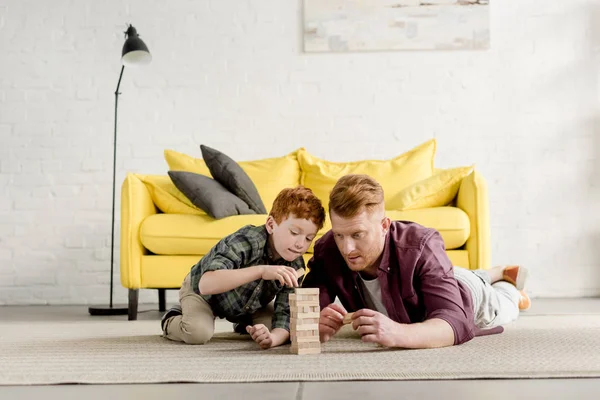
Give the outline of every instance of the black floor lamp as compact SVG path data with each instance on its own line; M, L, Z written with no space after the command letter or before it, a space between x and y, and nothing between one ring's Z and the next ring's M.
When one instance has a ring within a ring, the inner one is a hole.
M113 282L114 260L114 236L115 214L116 155L117 141L117 114L119 89L125 66L132 67L146 65L151 62L152 57L145 43L139 37L136 30L133 26L129 25L125 33L127 38L123 46L122 53L122 66L115 94L114 134L113 149L113 176L112 201L111 249L110 280L110 301L108 306L93 306L88 308L91 315L123 315L128 313L128 307L117 307L113 306Z

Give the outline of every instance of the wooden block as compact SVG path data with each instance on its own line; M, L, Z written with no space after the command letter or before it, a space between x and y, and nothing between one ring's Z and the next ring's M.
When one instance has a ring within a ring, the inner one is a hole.
M291 353L299 355L319 354L321 353L321 349L312 348L310 349L291 349Z
M296 331L290 336L294 337L313 336L319 336L319 331L317 330L308 330L306 331Z
M344 325L349 324L352 322L352 317L354 313L347 313L344 317L343 323Z
M307 349L319 349L321 348L320 343L312 342L308 343L308 342L304 343L292 343L291 348L292 350Z
M314 303L319 303L319 299L318 296L310 295L298 294L294 293L290 293L288 299L290 302L293 301L297 302L300 301L311 301Z
M297 325L291 324L290 327L290 333L294 333L298 331L316 330L320 329L318 324L309 324Z
M297 300L304 301L313 301L317 303L319 302L319 296L317 295L312 294L308 294L290 293L289 297L287 298L290 300L294 300L299 301Z
M319 354L321 353L321 349L319 348L314 348L310 349L298 349L295 354L302 355Z
M295 354L300 355L321 354L321 349L298 349L295 353Z
M318 303L319 301L319 297L316 295L308 295L300 294L296 294L292 299L294 299L298 301L312 301ZM290 296L294 295L294 294L289 294L291 295Z
M294 315L307 314L318 314L320 317L320 307L318 306L299 306L290 304L290 312L296 314Z
M317 288L295 288L295 292L296 294L311 295L319 295L319 289Z
M318 312L299 312L293 309L290 309L290 314L291 318L296 318L300 319L309 318L320 318L320 313Z
M300 327L311 326L315 326L318 327L314 329L318 329L319 321L319 319L303 319L291 318L290 321L290 326ZM301 330L310 330L308 329L298 329Z
M302 349L319 349L322 347L321 346L320 342L307 342L297 343L297 342L291 344L291 349L295 350Z
M319 331L317 330L309 330L305 331L296 331L292 333L290 333L290 337L291 339L303 337L306 338L310 337L319 338Z
M318 335L316 336L313 335L309 336L293 336L292 334L292 343L298 343L296 344L305 343L312 343L319 342L320 344L320 339Z
M297 306L302 307L307 306L312 307L319 306L319 301L317 300L299 300L290 298L289 301L290 307L295 307Z
M314 324L318 324L319 322L319 318L307 318L291 317L295 322L298 325Z
M295 292L293 293L297 296L302 296L306 298L315 299L319 299L319 294L315 293L296 292Z
M312 298L311 296L290 294L288 298L289 302L294 302L298 305L308 305L312 306L321 304L320 303L318 297L316 297ZM302 304L304 303L311 303L309 304Z
M304 268L300 268L302 269L296 270L296 274L298 278L302 277L305 273L305 269Z
M318 341L308 342L306 342L296 343L292 345L296 348L320 348L321 346L320 341L316 340Z
M294 319L291 319L290 324L290 328L294 328L296 330L318 330L319 325L318 322L307 323L303 321L299 321Z

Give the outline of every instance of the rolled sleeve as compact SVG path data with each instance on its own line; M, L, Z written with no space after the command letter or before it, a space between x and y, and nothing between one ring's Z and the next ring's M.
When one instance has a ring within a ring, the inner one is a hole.
M474 327L473 316L467 312L456 279L454 278L453 267L446 253L442 237L439 233L435 231L426 241L423 248L418 272L426 315L425 319L437 318L446 321L452 328L454 332L454 345L460 344L470 340L474 337Z

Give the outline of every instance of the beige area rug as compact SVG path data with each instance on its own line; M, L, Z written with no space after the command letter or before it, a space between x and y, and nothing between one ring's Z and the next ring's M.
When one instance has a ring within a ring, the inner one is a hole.
M499 378L600 377L600 315L581 316L527 316L508 326L503 334L476 338L461 346L429 350L392 350L362 343L352 330L345 330L334 340L324 345L322 354L301 356L289 354L289 345L265 351L259 349L248 337L232 333L220 333L206 346L192 346L171 342L159 336L159 321L95 321L52 323L0 323L0 385L13 385L75 383L247 382L292 381L397 380Z

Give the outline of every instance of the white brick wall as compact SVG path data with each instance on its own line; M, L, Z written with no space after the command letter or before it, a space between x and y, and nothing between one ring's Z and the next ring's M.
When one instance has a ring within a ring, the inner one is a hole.
M341 54L306 54L302 53L301 1L261 0L120 1L0 0L0 304L106 303L109 263L113 108L125 22L133 23L154 54L153 64L139 70L126 69L121 87L117 177L119 186L126 172L167 173L162 154L164 147L200 156L200 142L222 150L238 160L277 156L303 146L316 155L333 160L391 157L434 136L439 140L437 164L442 167L476 164L490 184L493 263L524 263L532 269L531 293L542 296L600 295L599 213L600 145L599 89L600 3L596 0L508 0L492 2L492 50L481 52L384 52ZM116 300L126 302L126 290L120 287L117 274ZM156 293L142 293L141 301L156 301Z

